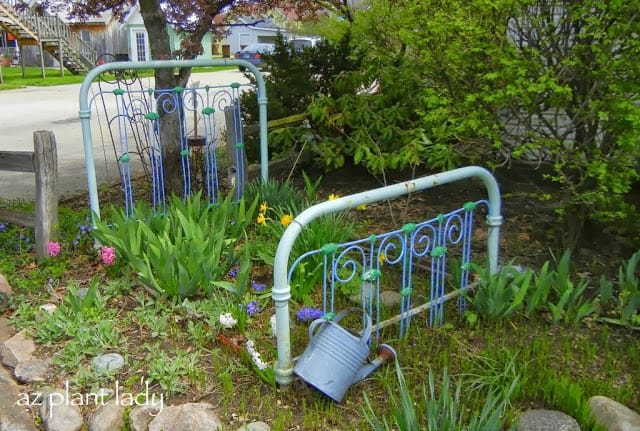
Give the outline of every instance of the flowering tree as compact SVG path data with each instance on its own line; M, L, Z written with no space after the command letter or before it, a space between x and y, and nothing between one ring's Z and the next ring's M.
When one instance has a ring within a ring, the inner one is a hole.
M350 17L350 3L346 0L305 1L267 0L252 1L242 0L137 0L149 38L151 56L155 61L176 58L193 59L203 51L201 43L206 33L211 31L220 37L224 34L227 24L241 14L253 15L266 12L275 7L283 8L288 16L295 16L302 20L317 18L319 11L328 10ZM168 114L159 109L160 116L163 150L163 159L166 184L169 190L176 191L180 189L180 177L179 138L178 116L174 113ZM70 16L81 20L105 11L111 11L117 17L121 17L136 4L136 0L43 0L41 6L46 8L55 1L66 5ZM172 69L156 69L155 74L156 89L165 89L186 85L190 75L190 69L180 69L176 75ZM169 25L182 35L181 49L177 52L171 52L169 35L167 31Z

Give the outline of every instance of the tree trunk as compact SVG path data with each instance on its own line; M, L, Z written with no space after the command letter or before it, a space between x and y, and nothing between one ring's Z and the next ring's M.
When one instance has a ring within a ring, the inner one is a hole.
M181 143L183 139L181 122L182 114L182 102L177 106L173 106L170 113L162 108L162 104L158 104L158 110L160 125L159 137L162 147L163 169L165 190L169 193L182 194L184 183L183 171L181 164ZM155 60L168 60L172 58L169 34L167 30L167 21L160 8L160 3L156 0L140 0L140 9L149 38L151 57ZM190 75L189 70L181 70L179 74L175 76L172 68L155 69L155 82L156 90L169 89L179 86L184 87ZM181 100L181 95L176 96Z

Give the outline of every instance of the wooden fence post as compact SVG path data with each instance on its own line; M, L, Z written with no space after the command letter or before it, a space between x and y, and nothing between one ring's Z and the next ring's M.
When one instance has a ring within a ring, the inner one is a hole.
M53 239L58 228L58 206L57 183L57 153L55 137L53 131L34 131L34 166L36 187L35 204L35 234L36 254L39 259L48 256L48 243Z

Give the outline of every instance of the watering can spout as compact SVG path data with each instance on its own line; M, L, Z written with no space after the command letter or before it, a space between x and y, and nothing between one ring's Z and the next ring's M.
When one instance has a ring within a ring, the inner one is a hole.
M383 364L396 359L397 355L394 349L390 346L386 344L382 344L378 346L377 352L378 356L374 359L365 363L354 377L353 384L365 379L373 372Z

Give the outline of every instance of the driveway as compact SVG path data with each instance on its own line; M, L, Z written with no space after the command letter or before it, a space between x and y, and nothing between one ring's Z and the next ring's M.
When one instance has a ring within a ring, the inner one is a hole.
M33 151L33 131L50 130L54 132L57 144L59 173L58 178L59 195L63 196L87 190L87 183L80 121L78 116L80 84L46 87L30 87L23 89L0 91L0 151ZM99 184L117 182L119 174L110 140L101 139L105 132L100 130L92 113L92 137L94 145L94 156ZM34 174L7 172L0 172L0 199L18 199L33 200L35 196ZM192 81L199 81L201 86L208 85L223 85L235 82L244 83L248 82L243 73L236 70L192 74Z

